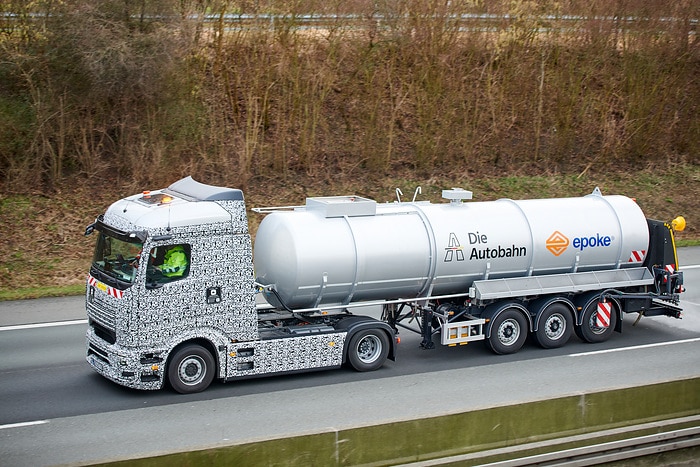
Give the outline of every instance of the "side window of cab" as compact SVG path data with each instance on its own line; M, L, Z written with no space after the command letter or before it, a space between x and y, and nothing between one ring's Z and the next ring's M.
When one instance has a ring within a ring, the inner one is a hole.
M187 244L172 245L153 247L149 253L146 280L146 286L149 288L156 288L168 283L186 278L189 274L191 246Z

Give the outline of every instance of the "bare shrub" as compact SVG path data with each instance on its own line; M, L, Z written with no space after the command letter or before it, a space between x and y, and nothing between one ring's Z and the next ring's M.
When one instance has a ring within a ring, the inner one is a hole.
M49 188L68 174L114 179L119 184L160 183L188 173L216 182L231 182L241 186L272 177L288 180L298 175L331 180L336 172L381 176L405 169L431 174L468 171L474 173L568 172L581 173L593 168L631 167L679 158L697 164L700 151L700 127L697 104L700 100L700 49L693 29L700 14L697 2L650 0L535 1L515 0L493 2L418 0L320 2L312 0L245 2L218 0L142 0L137 2L72 0L64 2L0 2L6 11L18 11L15 22L0 24L0 91L0 114L7 123L0 131L0 152L0 172L6 191L31 186Z

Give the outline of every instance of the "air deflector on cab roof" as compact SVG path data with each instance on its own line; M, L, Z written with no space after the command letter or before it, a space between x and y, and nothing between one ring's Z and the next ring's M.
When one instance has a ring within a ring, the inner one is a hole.
M242 201L244 198L241 190L218 186L206 185L196 181L190 176L189 176L170 185L164 192L191 201Z

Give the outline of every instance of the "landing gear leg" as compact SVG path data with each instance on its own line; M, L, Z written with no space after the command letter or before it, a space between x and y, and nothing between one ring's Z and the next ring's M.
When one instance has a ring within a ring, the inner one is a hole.
M432 329L433 311L431 307L424 307L422 313L421 334L423 338L420 347L427 350L430 349L434 349L435 345L432 341Z

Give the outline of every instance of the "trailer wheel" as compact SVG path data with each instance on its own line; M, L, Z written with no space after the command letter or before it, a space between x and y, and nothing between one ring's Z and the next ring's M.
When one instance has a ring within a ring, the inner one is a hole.
M379 368L385 363L389 350L389 339L386 333L381 330L375 329L366 329L356 333L350 340L347 352L347 358L352 368L358 371L373 371Z
M178 393L185 394L200 392L206 389L213 380L215 372L215 362L211 353L201 346L195 344L191 344L183 347L175 352L171 358L168 367L168 380L173 389Z
M517 352L523 345L527 337L527 322L525 316L518 310L512 308L505 310L497 316L492 323L490 336L486 341L487 346L496 354L509 354Z
M617 324L618 315L614 305L610 318L610 323L608 327L597 327L596 322L597 307L598 301L593 299L589 303L583 313L581 325L575 327L576 335L586 342L591 343L599 343L608 340L611 336Z
M547 349L560 347L566 344L572 335L573 329L573 320L572 315L567 306L561 303L554 303L547 307L540 315L538 328L534 335L536 342L543 348Z

